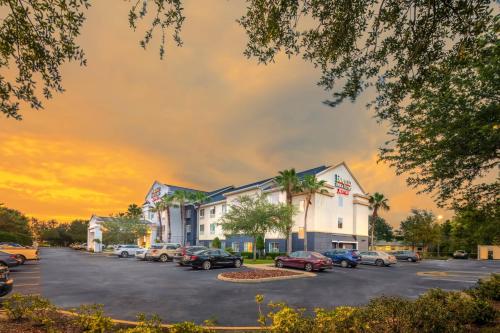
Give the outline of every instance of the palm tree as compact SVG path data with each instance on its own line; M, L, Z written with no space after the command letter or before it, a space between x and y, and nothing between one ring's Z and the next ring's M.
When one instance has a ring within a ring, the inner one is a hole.
M174 206L173 205L173 197L174 196L166 194L168 195L163 196L161 200L163 207L166 211L167 212L168 226L167 242L171 243L171 220L170 207Z
M300 192L300 183L298 177L294 168L287 170L279 171L279 175L274 179L286 194L286 202L288 206L292 206L293 198L293 194ZM287 232L287 253L290 254L292 250L292 234L291 230L292 226L292 224Z
M130 217L140 218L142 215L142 208L137 205L138 204L133 203L128 206L127 212L126 214Z
M182 245L185 245L186 232L185 229L185 205L189 200L190 202L190 192L183 190L178 190L173 193L173 200L176 202L180 209L181 224L182 236Z
M390 210L390 206L388 204L388 200L383 194L376 192L372 195L370 195L369 200L370 207L373 211L372 216L371 237L371 248L373 251L374 243L374 238L375 222L378 216L378 211L380 210L378 209L387 211Z
M156 202L155 202L153 207L150 208L150 211L158 214L159 226L159 230L160 230L158 239L161 243L163 240L163 229L162 225L161 212L165 210L164 204L161 200Z
M306 175L301 182L301 186L302 191L305 195L305 203L304 226L304 251L308 251L307 234L307 219L309 207L312 203L312 198L315 193L322 194L328 193L326 186L326 180L318 180L315 175Z
M190 193L189 198L190 202L195 206L195 210L196 214L197 214L201 205L208 200L208 198L207 194L203 192L196 191Z

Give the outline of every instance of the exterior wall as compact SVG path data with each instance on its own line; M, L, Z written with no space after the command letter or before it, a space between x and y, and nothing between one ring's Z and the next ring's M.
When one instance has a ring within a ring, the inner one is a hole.
M222 209L223 205L225 205L225 202L219 202L217 203L209 204L201 206L198 210L198 241L212 241L216 236L221 240L225 240L225 235L223 234L222 227L218 224L220 223L219 219L223 216ZM210 227L211 224L215 224L215 232L211 234ZM213 216L210 215L210 210L215 206L215 215ZM204 217L200 217L200 210L204 208ZM204 227L204 231L202 234L200 231L200 227L202 224Z
M490 259L489 256L489 251L492 255L491 259L498 260L500 259L500 246L496 245L478 245L478 259L481 260L486 260Z
M329 250L341 243L343 248L351 248L361 250L368 250L368 236L355 236L347 234L337 234L318 232L307 232L308 242L308 251L314 251L321 252ZM292 233L292 251L300 251L304 250L304 239L298 237L298 233Z

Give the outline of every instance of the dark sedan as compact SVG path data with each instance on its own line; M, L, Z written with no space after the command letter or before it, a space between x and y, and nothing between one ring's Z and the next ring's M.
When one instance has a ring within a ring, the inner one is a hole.
M0 297L2 297L8 294L12 291L13 285L13 280L9 278L9 268L2 265L0 265Z
M317 252L307 251L296 251L287 256L280 256L275 258L275 266L279 268L287 267L304 269L309 272L315 270L322 271L326 269L333 269L333 264L332 260Z
M18 259L16 255L11 254L1 251L0 252L0 265L6 266L9 267L14 267L20 265L21 261Z
M412 262L416 262L420 260L421 260L420 255L416 252L405 250L401 251L394 251L390 253L395 256L397 260L407 261Z
M213 267L232 267L239 268L243 263L243 258L239 255L233 255L223 250L215 249L209 249L196 252L190 255L188 260L185 261L187 265L193 266L193 269L200 268L207 270L211 269Z
M203 246L187 246L177 249L172 260L182 266L190 264L189 263L189 259L192 254L203 250L208 250L208 248Z

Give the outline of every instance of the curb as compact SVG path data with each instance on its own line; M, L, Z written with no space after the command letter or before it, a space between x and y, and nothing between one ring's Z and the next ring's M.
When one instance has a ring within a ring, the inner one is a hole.
M293 272L299 274L295 275L285 276L271 277L256 279L238 279L230 278L222 276L223 272L217 275L217 279L225 282L240 283L256 283L276 281L283 280L289 280L294 279L315 277L318 274L309 272L301 272L296 270L288 269L284 268L278 269L273 266L265 264L261 265L251 265L245 265L245 267L260 270L258 269L265 270L281 270Z

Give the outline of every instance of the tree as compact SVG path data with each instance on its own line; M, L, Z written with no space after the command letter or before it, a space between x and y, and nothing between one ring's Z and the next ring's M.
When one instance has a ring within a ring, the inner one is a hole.
M258 252L260 258L263 254L264 249L265 251L265 240L263 235L258 235L256 241L256 245L255 247Z
M315 194L324 194L328 193L326 186L326 180L318 180L315 175L306 175L300 183L300 187L302 191L305 195L305 203L304 226L304 250L308 252L307 229L307 219L309 207L312 203L312 199Z
M137 205L138 204L133 203L128 206L126 214L130 217L142 218L143 212L142 213L142 208Z
M186 203L190 200L191 195L190 192L183 190L178 190L173 193L173 199L176 203L178 206L180 210L181 225L182 235L182 243L184 246L186 242L185 211L185 207Z
M157 236L159 236L158 239L160 243L163 241L163 226L162 221L161 214L165 209L164 203L161 199L160 201L155 202L153 207L150 207L150 211L154 213L157 213L159 224L159 232Z
M379 217L375 218L375 221L373 221L373 216L369 216L370 226L370 235L371 233L371 229L374 225L375 230L374 234L375 240L379 241L382 240L387 241L391 241L394 237L394 235L392 229L393 229L391 225L386 222L383 218Z
M22 245L32 245L32 233L30 229L29 223L29 219L23 214L19 211L5 207L4 205L0 203L0 241L7 241L14 242L18 243Z
M220 224L225 234L230 235L246 235L253 238L253 258L256 259L256 243L257 237L264 235L270 231L281 231L286 228L285 224L288 223L290 206L282 204L271 204L264 193L256 197L246 196L239 197L228 212L220 218Z
M166 194L161 199L163 205L162 206L163 209L166 210L167 216L167 220L168 226L167 224L168 231L167 238L167 242L171 243L171 234L172 236L171 229L171 215L170 208L174 205L173 201L174 199L172 195Z
M288 206L293 206L293 195L301 191L300 186L300 182L298 177L294 168L286 170L280 171L275 180L277 183L286 194L286 202ZM290 254L292 250L292 231L293 223L289 225L289 229L285 230L285 234L287 241L287 253Z
M403 241L411 245L413 250L417 244L421 244L425 251L427 249L428 245L436 241L438 237L436 226L437 225L435 217L433 213L425 210L412 209L412 214L400 223L400 228L402 235Z
M378 211L380 210L384 210L388 211L390 208L388 204L388 200L384 195L377 192L376 192L372 195L370 195L369 200L370 207L372 210L372 215L371 238L370 236L371 242L371 247L373 250L374 242L374 235L375 229L374 224L376 221L378 217Z
M296 1L249 0L246 13L239 21L249 37L245 55L266 64L274 61L277 54L282 51L289 56L302 54L304 59L320 69L322 73L319 83L325 90L333 91L333 99L324 103L333 107L347 99L354 101L366 89L375 90L376 96L368 106L373 107L378 121L388 122L391 139L382 147L380 158L396 168L398 174L407 173L407 184L427 193L436 193L439 205L459 204L463 207L469 203L494 204L500 193L499 177L481 178L499 166L500 136L498 125L500 120L498 92L499 88L500 21L497 2L485 0L461 1L436 0L428 1L338 1L334 0Z
M221 247L221 242L219 238L217 237L215 237L212 241L212 246L213 248L217 248L220 249Z
M67 232L70 238L71 238L71 242L78 242L82 243L87 241L87 234L89 221L85 220L73 220L69 225L67 229Z
M135 243L137 239L143 237L147 234L148 230L148 226L139 219L135 217L132 217L124 215L118 215L102 223L103 229L103 244L112 244Z

